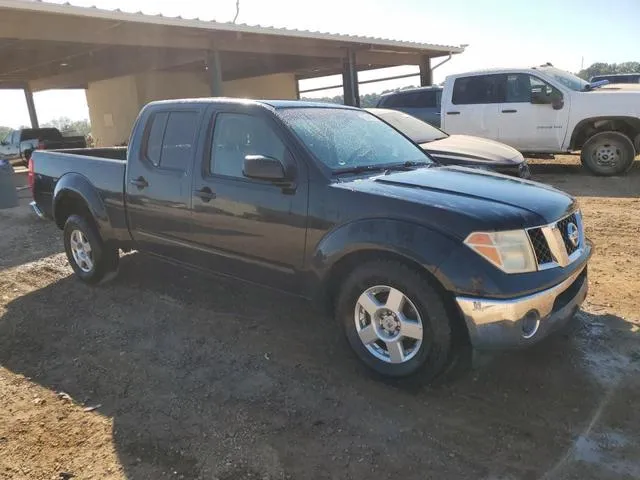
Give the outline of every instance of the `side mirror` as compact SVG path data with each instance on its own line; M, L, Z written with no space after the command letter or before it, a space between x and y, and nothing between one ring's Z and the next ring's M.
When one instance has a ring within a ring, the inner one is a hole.
M554 95L551 102L552 108L555 110L561 110L564 106L564 100L562 94L557 94L559 95Z
M275 181L284 180L286 177L284 166L281 161L272 157L261 155L248 155L244 157L243 169L243 173L246 177L255 179Z
M7 141L6 140L2 140L1 142L0 140L0 145L4 146L8 145Z
M548 94L544 88L536 88L531 91L531 104L548 104L552 103L551 100L551 95Z

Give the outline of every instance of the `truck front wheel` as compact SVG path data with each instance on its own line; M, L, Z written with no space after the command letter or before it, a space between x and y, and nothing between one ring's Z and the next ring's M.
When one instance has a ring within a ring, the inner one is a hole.
M80 279L89 284L96 284L103 280L107 280L115 276L118 267L119 259L118 249L109 248L105 245L93 224L81 216L77 215L72 215L66 220L63 233L65 251L69 262L74 272Z
M420 383L428 383L446 368L452 341L451 323L441 296L425 277L402 263L384 260L366 263L353 270L341 287L336 310L337 317L343 325L348 342L358 357L369 367L380 375L396 378L411 376Z
M581 163L594 174L601 176L610 176L623 174L629 170L633 163L636 152L632 141L624 133L613 131L607 131L598 133L590 137L585 143L582 148L581 155Z

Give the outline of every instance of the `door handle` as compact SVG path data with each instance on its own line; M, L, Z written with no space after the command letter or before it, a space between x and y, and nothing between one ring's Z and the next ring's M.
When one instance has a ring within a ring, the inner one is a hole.
M506 109L501 111L503 112L501 113L517 113L517 110L513 109Z
M147 187L148 187L148 183L144 177L140 176L138 178L130 180L130 184L135 186L139 189L143 189Z
M458 111L449 111L448 110L447 115L458 115L461 113Z
M211 200L216 198L216 194L208 187L203 187L203 188L194 192L196 196L197 196L204 202L208 202Z

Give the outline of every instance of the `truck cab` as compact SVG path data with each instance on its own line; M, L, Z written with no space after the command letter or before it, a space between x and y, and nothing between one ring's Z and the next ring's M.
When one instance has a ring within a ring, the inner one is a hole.
M640 146L640 89L590 83L558 68L546 65L532 68L491 70L459 74L446 77L442 99L441 127L450 134L470 134L500 141L526 153L565 153L580 150L583 165L596 175L616 175L625 173L631 166Z

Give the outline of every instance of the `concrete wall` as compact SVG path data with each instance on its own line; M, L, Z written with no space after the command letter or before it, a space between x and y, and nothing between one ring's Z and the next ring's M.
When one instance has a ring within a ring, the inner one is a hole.
M207 97L211 96L211 91L205 75L200 75L187 72L150 72L143 74L137 75L138 97L140 108L151 101L184 98L190 98Z
M92 134L97 146L113 146L127 141L134 122L141 108L150 101L169 99L207 97L211 95L206 76L188 72L149 72L142 74L121 77L90 83L86 93L92 127ZM231 97L277 99L296 99L296 82L294 74L274 74L265 76L223 82L223 95Z
M227 82L223 82L223 92L225 96L242 98L283 99L296 99L296 80L294 74L282 73L236 80Z
M132 126L139 112L138 94L135 76L125 76L97 82L89 84L86 94L92 128L92 134L97 146L113 146L128 141Z

